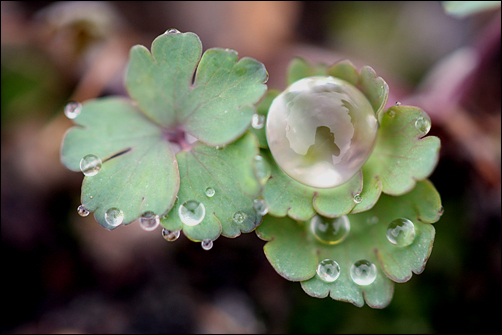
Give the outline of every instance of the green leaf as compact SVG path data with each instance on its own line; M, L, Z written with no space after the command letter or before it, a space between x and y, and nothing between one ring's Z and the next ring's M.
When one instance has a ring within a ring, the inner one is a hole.
M169 230L182 230L187 237L194 241L201 241L206 239L215 240L221 234L226 237L237 237L242 232L246 233L254 230L263 218L254 211L254 200L259 197L261 186L258 182L253 170L253 159L259 153L258 142L254 134L248 132L241 138L224 149L214 149L197 141L189 151L182 151L177 154L178 165L182 182L175 205L172 210L166 217L161 219L162 226ZM192 226L184 224L180 219L179 210L180 205L191 200L203 204L205 209L205 217L199 224ZM241 223L234 219L234 215L239 212L243 214ZM205 194L208 187L215 191L213 196L209 197Z
M244 57L237 62L238 54L233 50L216 48L207 50L201 58L202 45L198 36L192 33L166 33L153 40L151 53L144 47L139 45L132 48L130 54L130 60L126 76L126 86L129 94L138 104L141 110L159 125L171 129L177 127L186 131L204 143L211 146L223 146L235 140L243 134L249 126L255 110L253 104L257 103L266 91L267 72L263 64L251 58ZM193 86L192 79L197 67Z
M266 117L268 113L269 108L272 102L279 93L280 95L280 91L276 89L269 89L258 105L256 107L258 114ZM260 148L264 148L268 149L268 143L266 137L265 129L267 128L265 124L262 129L257 129L251 128L251 131L257 135L259 142Z
M85 102L81 112L74 121L77 125L69 130L65 136L61 152L61 161L71 170L80 172L80 160L89 153L98 156L102 161L102 167L96 175L84 177L82 189L82 204L90 211L95 211L95 218L104 228L113 229L105 220L105 212L111 208L119 208L124 214L124 224L134 221L145 211L152 211L160 216L168 211L173 204L179 188L180 181L174 155L167 141L163 139L162 130L142 114L129 100L121 98L104 98Z
M336 300L347 301L361 307L365 301L370 307L383 308L391 302L393 291L393 281L404 282L410 279L413 273L421 273L431 253L435 230L430 223L436 222L442 213L440 197L431 182L425 180L418 183L412 191L404 195L397 197L382 195L379 201L371 210L357 214L349 214L350 231L346 239L337 244L327 244L320 241L312 232L309 222L298 222L288 218L277 218L267 217L257 229L258 237L269 242L263 247L267 258L276 271L285 278L292 281L302 281L302 288L310 295L316 297L330 296ZM388 224L398 218L406 218L414 222L415 238L410 245L401 247L390 243L386 236ZM377 275L375 281L368 285L358 285L351 279L350 272L351 265L364 258L377 266ZM324 282L316 273L319 262L325 259L335 260L340 265L340 276L333 282Z

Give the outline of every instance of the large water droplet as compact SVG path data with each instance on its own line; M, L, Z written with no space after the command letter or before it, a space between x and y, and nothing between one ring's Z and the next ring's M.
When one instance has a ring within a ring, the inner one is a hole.
M417 130L419 130L422 135L426 135L430 130L431 126L430 120L422 116L420 116L416 119L415 124L415 126Z
M255 113L252 118L252 122L251 124L254 129L262 129L265 123L265 116L257 113Z
M323 281L328 282L333 282L339 277L340 273L340 268L338 263L337 262L330 259L325 259L319 263L316 271L318 275Z
M268 208L264 199L263 198L259 198L254 200L253 205L254 208L257 213L262 216L266 215L268 212Z
M356 87L341 79L330 77L308 77L295 82L275 98L271 105L268 113L266 134L269 147L277 163L284 172L294 179L306 185L319 188L330 188L343 184L358 172L372 151L376 140L378 125L374 110L366 97Z
M267 182L270 177L271 173L271 171L270 167L268 163L262 156L258 155L256 155L253 159L253 167L255 174L258 179L259 182L263 185Z
M179 230L171 231L167 229L163 228L162 230L162 234L163 238L170 242L172 242L176 240L180 237L180 233L181 233Z
M319 215L315 215L311 220L310 227L312 232L317 239L322 242L328 244L337 244L341 242L346 239L350 230L350 222L347 216L342 216L338 218L329 218L323 217Z
M395 220L394 220L389 224L386 235L388 240L393 244L402 247L412 244L415 238L415 230L413 222L408 219L404 218L400 218Z
M210 250L213 246L213 241L209 239L206 239L201 242L201 246L205 251Z
M71 101L65 106L64 111L65 115L70 119L75 119L80 113L82 108L82 104L78 102Z
M142 229L146 231L151 231L155 229L159 226L160 222L160 220L159 216L150 211L146 211L148 212L143 213L139 220L139 224Z
M102 162L100 158L98 156L91 154L89 154L82 158L80 162L80 168L84 175L87 176L93 176L97 174L100 170L102 166Z
M190 200L185 202L179 206L178 213L180 218L183 223L189 226L194 226L200 223L204 219L205 215L205 208L204 204L194 200Z
M240 211L239 211L235 213L234 212L233 219L234 221L239 224L243 223L247 216L246 214Z
M117 208L111 208L106 211L105 216L105 221L112 227L116 227L123 223L124 216L123 212Z
M350 275L352 279L356 284L361 285L368 285L374 282L376 278L377 274L377 269L375 265L371 262L367 260L359 260L352 265L350 271Z
M205 193L207 197L213 197L215 194L215 189L211 187L207 187L209 188L206 188Z
M86 209L83 205L79 205L81 206L78 206L77 211L80 216L85 217L89 215L90 211Z

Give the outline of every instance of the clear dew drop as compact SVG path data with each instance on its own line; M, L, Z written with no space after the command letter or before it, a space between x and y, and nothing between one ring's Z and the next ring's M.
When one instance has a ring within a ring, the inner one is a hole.
M199 224L204 219L205 215L205 208L204 204L194 200L188 200L178 207L178 213L180 218L183 223L189 226L194 226Z
M123 222L124 216L123 212L117 208L113 207L113 208L108 209L105 214L105 220L110 226L115 227L119 226Z
M401 102L397 101L395 104L395 106L401 106Z
M164 239L170 242L176 241L180 236L181 231L177 230L173 231L163 228L162 231L162 235Z
M367 260L359 260L352 265L350 271L350 275L353 281L358 285L368 285L374 282L376 278L377 274L377 269L375 265L371 262Z
M100 170L102 166L102 162L100 158L98 156L91 154L90 154L83 157L80 162L80 168L84 175L87 176L93 176L97 174Z
M270 150L280 168L293 179L308 186L319 188L333 188L346 182L358 172L372 151L376 140L378 125L374 110L365 95L348 82L337 78L316 76L302 79L294 83L273 100L267 118L266 134Z
M175 29L170 29L165 32L167 34L179 34L180 32L179 30Z
M262 129L265 123L265 116L257 113L255 113L252 118L252 122L251 124L254 129Z
M350 222L347 216L342 216L338 218L329 218L323 217L319 215L315 215L311 220L310 225L311 230L314 236L320 241L327 244L337 244L341 242L346 239L349 233L350 229Z
M267 214L268 212L268 208L264 199L262 198L258 198L253 201L253 206L255 210L259 215L263 216Z
M142 229L146 231L151 231L155 229L159 226L160 222L160 220L159 216L150 211L146 211L148 212L143 213L139 220L139 224Z
M263 185L267 182L271 175L271 171L269 163L261 156L260 155L256 155L253 159L253 166L254 172L259 182Z
M362 202L362 198L360 194L355 194L357 195L354 195L353 199L356 204L358 204Z
M418 131L423 135L425 135L430 131L431 125L430 121L422 116L419 116L415 122L415 126Z
M83 205L79 205L77 209L78 214L82 217L85 217L89 215L90 213L90 211L86 209Z
M319 263L316 271L318 276L324 281L327 282L333 282L339 277L340 273L340 268L338 263L337 262L330 259L324 259Z
M386 235L388 240L393 244L397 246L403 247L412 244L415 238L415 228L413 222L408 219L404 218L400 218L392 221L388 226Z
M247 216L246 214L240 211L234 213L233 218L234 222L238 223L239 224L243 223Z
M70 119L75 119L80 113L82 108L82 104L78 102L73 101L69 101L64 108L64 114Z
M207 250L205 251L212 249L213 245L213 241L209 239L206 239L202 241L201 244L202 249Z
M214 196L215 194L215 189L211 187L207 187L205 191L205 195L210 198Z

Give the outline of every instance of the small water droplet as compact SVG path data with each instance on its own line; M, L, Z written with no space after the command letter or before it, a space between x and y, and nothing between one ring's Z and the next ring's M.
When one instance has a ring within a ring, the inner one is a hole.
M79 205L81 206L78 206L77 210L78 214L82 217L85 217L89 215L90 211L86 209L83 205Z
M140 227L144 230L147 231L151 231L155 229L159 226L160 222L159 216L150 211L146 211L148 212L143 213L139 220Z
M183 223L189 226L194 226L200 223L204 219L205 215L205 208L204 204L194 200L187 200L183 204L179 206L178 213L180 218Z
M207 187L209 188L206 188L205 193L207 197L213 197L215 194L215 189L211 187Z
M256 176L259 182L263 185L267 182L271 175L271 171L269 163L261 156L260 155L256 155L253 159L253 168Z
M395 104L395 106L401 106L401 102L397 101Z
M340 268L338 263L337 262L330 259L324 259L319 263L316 271L318 276L324 281L327 282L333 282L339 277L340 273Z
M176 241L180 236L180 230L171 231L167 229L163 228L162 230L162 234L163 238L170 242Z
M376 278L377 274L377 269L375 265L371 262L367 260L359 260L352 265L350 271L350 275L352 279L356 284L361 285L368 285L374 282Z
M422 116L419 116L415 122L415 126L417 130L418 130L423 134L421 135L425 135L430 131L431 125L430 121Z
M206 239L201 242L201 247L205 250L207 251L208 250L212 249L213 245L213 241L209 239Z
M179 34L180 32L179 30L172 28L174 29L170 29L165 32L167 34Z
M254 129L262 129L265 123L265 116L257 113L255 113L252 118L252 124L251 124Z
M91 154L89 154L82 158L80 162L80 168L84 175L87 176L93 176L97 174L100 170L102 166L102 162L100 158L98 156Z
M345 240L349 233L350 229L350 222L347 216L345 215L338 218L329 218L323 217L319 215L315 215L311 220L310 225L311 230L315 237L320 241L327 244L337 244Z
M358 172L372 151L376 141L378 123L373 108L365 95L353 85L339 78L315 76L296 81L274 99L269 109L267 118L266 133L269 148L276 162L285 173L300 183L317 188L331 188L344 184Z
M82 104L78 102L73 101L69 101L71 102L68 102L64 109L64 114L70 119L75 119L80 113L82 108Z
M415 228L413 222L408 219L404 218L400 218L395 220L394 220L389 224L386 235L388 240L393 244L402 247L412 244L415 238Z
M243 223L247 216L246 214L240 211L239 211L235 213L234 212L233 219L234 221L239 224Z
M117 208L113 207L113 208L108 209L105 214L105 220L110 226L115 227L119 226L123 222L124 216L123 212Z
M387 113L391 118L395 117L395 111L393 109L389 109Z
M257 213L262 216L266 215L268 212L268 208L264 199L262 198L257 198L259 199L255 199L253 203L253 206Z
M360 194L355 194L357 195L354 195L353 199L356 204L358 204L362 202L362 198Z

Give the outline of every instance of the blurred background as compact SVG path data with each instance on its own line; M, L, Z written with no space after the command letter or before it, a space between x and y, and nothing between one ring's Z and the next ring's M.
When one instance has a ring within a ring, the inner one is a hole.
M501 163L501 5L467 15L448 15L440 2L209 2L119 2L1 2L1 224L3 281L1 333L423 333L491 330L500 318L501 278ZM219 238L210 252L182 237L173 243L165 242L159 230L145 232L135 223L109 233L90 216L83 218L77 214L83 175L69 171L60 163L59 152L64 133L73 123L62 114L68 100L80 101L107 95L125 95L123 80L129 49L137 43L150 47L154 38L171 28L200 35L204 49L212 47L232 48L265 64L270 76L268 87L284 89L287 64L295 56L329 64L348 57L356 66L370 65L390 86L389 106L398 102L419 106L432 116L431 134L441 138L441 159L431 179L441 194L445 213L436 225L435 245L424 272L403 284L396 284L392 303L382 311L304 294L299 283L290 282L277 275L264 256L263 243L253 232L234 239Z

